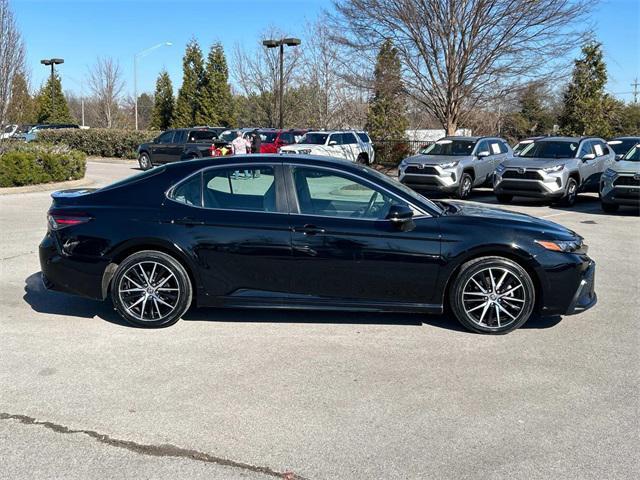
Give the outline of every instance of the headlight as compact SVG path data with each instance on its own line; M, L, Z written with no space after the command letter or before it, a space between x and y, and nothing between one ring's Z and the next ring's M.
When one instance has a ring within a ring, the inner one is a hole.
M496 168L496 173L503 173L506 168L503 164L499 164Z
M548 250L560 252L573 253L586 253L588 248L587 246L583 244L582 239L577 239L575 240L566 241L558 240L534 240L537 244Z
M309 154L311 153L311 149L299 149L298 152L300 154Z
M606 177L611 178L615 176L616 175L616 171L610 168L608 168L603 172L603 176Z
M452 168L458 165L459 161L453 161L443 164L441 164L440 167L444 169Z
M564 165L557 165L552 167L542 168L542 170L546 173L553 173L561 171L563 168L564 170Z

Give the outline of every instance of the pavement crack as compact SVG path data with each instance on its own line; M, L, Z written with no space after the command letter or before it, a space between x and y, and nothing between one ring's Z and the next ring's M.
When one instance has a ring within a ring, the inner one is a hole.
M36 253L32 250L33 251L26 252L6 257L0 258L0 261L3 261L12 259Z
M74 429L52 422L39 420L25 415L5 413L0 413L0 420L14 420L26 425L32 425L41 426L60 434L82 434L94 439L99 442L107 445L128 450L140 454L149 456L182 458L241 469L287 480L308 480L290 471L279 472L268 467L254 465L216 456L200 451L184 448L169 444L157 445L139 443L132 441L113 438L108 435L91 430L81 429Z

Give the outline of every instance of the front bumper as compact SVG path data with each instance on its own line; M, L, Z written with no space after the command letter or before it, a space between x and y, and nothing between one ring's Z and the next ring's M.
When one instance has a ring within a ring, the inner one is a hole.
M409 164L399 169L399 181L404 184L414 189L444 192L449 193L453 192L458 188L460 173L457 168L451 169L443 169L436 165L419 165Z
M603 202L612 204L636 206L640 205L640 180L635 180L635 174L621 174L612 178L608 177L602 177L600 184L600 194Z
M565 314L566 315L570 315L579 313L589 309L597 303L597 296L595 290L595 262L593 260L582 275L579 285Z
M521 169L510 167L499 173L496 172L494 179L494 193L499 194L538 198L550 198L555 199L563 197L565 193L566 182L561 172L549 174L539 169Z

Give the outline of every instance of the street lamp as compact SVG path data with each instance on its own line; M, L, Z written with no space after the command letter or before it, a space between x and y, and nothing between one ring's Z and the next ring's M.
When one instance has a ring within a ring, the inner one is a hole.
M53 85L55 73L55 65L64 63L64 59L58 58L53 58L49 59L44 59L39 62L46 66L50 66L51 68L50 96L51 98L51 113L50 118L54 118L54 90Z
M134 96L135 108L134 106L135 114L135 129L138 130L138 106L137 83L137 62L138 58L144 57L153 51L164 46L173 46L172 42L162 42L147 49L137 53L134 56Z
M279 124L279 128L283 129L283 102L284 80L283 78L284 46L297 46L301 44L301 40L297 38L284 38L279 40L273 39L267 39L262 42L263 46L267 48L274 48L279 47Z

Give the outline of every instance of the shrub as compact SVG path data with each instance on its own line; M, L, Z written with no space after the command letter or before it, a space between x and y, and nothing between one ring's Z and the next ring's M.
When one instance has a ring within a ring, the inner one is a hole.
M412 154L412 150L408 142L404 140L373 140L375 152L375 162L383 165L395 167L399 164L401 160Z
M137 148L139 144L149 141L159 135L159 131L143 131L108 129L97 129L73 129L45 130L38 132L38 141L58 145L66 145L72 149L79 150L91 156L126 158L137 159Z
M67 147L42 144L29 144L10 142L3 142L0 146L0 187L10 187L79 179L84 177L86 168L86 157L84 153L76 150L72 150Z

